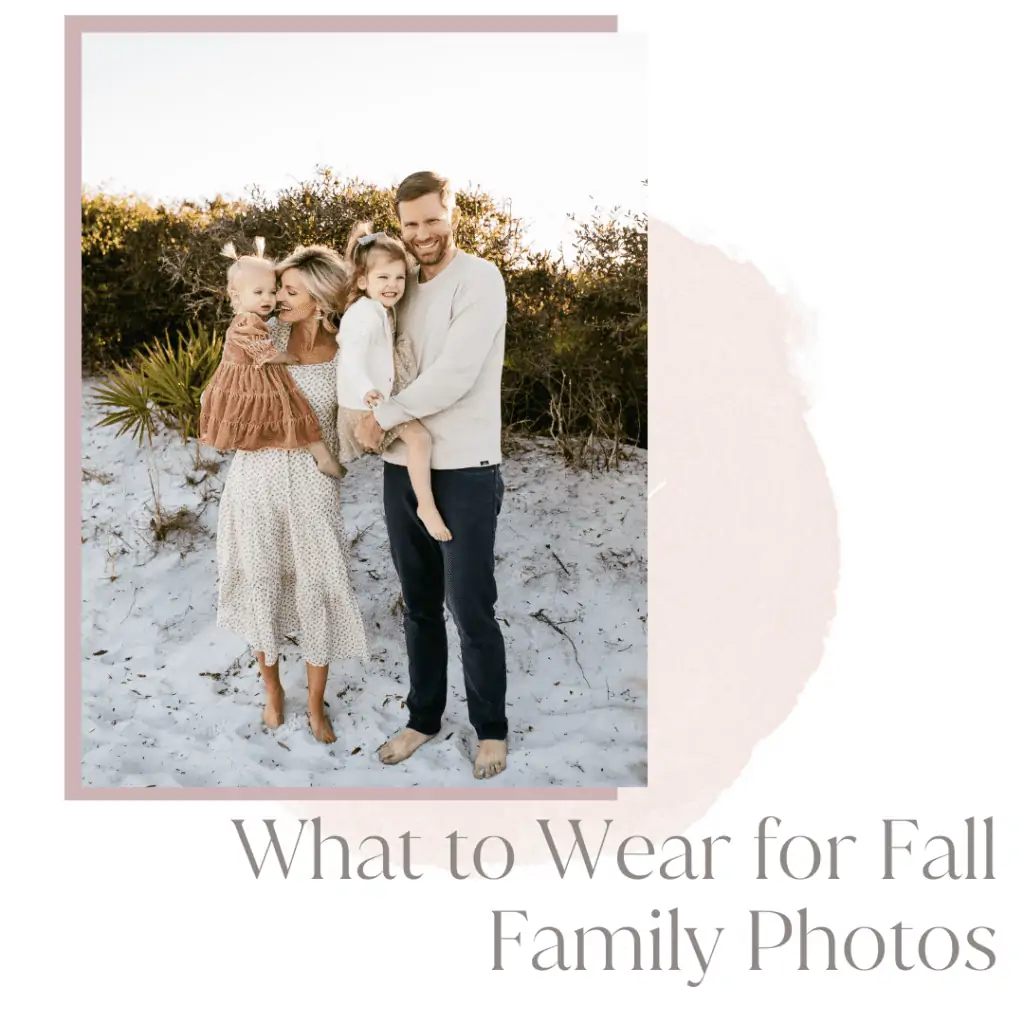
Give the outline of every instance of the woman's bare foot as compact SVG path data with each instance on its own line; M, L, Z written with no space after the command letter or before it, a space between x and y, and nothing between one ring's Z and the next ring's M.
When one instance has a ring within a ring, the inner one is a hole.
M327 744L333 744L336 740L336 736L329 721L321 708L318 711L308 710L308 718L312 734L317 741Z
M262 716L263 722L271 729L275 729L282 725L284 720L284 691L280 684L267 683L266 687L267 691L266 705Z
M420 505L417 510L417 514L426 527L431 536L436 540L444 542L452 540L452 536L436 507L429 507Z
M406 728L378 749L379 759L385 764L391 765L396 764L406 759L421 746L437 734L425 734Z
M507 758L507 742L503 740L480 740L474 767L474 777L478 779L491 778L505 770Z

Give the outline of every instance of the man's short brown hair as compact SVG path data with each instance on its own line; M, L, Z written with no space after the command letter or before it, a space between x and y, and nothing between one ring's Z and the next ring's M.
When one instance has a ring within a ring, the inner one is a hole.
M442 206L450 213L455 204L455 193L451 186L450 179L442 177L431 171L420 171L407 176L398 187L395 198L395 209L397 213L399 203L416 200L426 195L435 194L439 196Z

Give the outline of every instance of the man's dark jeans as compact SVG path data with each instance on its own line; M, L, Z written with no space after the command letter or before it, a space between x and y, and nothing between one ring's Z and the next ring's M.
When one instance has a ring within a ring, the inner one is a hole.
M448 643L443 611L446 600L460 636L469 719L479 739L506 739L508 728L505 712L506 668L504 641L494 613L497 592L494 575L494 547L497 517L501 508L504 486L498 465L431 471L434 501L454 539L441 543L432 538L416 514L417 502L405 467L384 463L384 507L393 561L401 581L410 680L408 728L430 735L439 732L447 694Z

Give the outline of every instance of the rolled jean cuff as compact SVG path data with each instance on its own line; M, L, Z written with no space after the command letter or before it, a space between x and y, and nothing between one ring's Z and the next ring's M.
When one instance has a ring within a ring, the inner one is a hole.
M481 741L488 740L494 740L507 741L508 729L506 725L505 727L500 729L496 727L488 728L477 734L477 738Z
M407 729L429 736L436 736L440 731L441 722L437 722L432 728L429 723L425 723L421 721L417 721L410 719L407 725Z

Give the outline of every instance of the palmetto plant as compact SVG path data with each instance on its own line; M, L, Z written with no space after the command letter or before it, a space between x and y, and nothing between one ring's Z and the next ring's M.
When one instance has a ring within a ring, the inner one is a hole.
M128 432L141 444L152 441L155 423L161 422L178 432L185 442L198 435L201 408L200 398L220 360L222 339L217 332L189 325L186 333L179 331L176 342L172 342L168 333L146 346L137 367L118 367L94 390L94 399L99 406L109 410L96 426L118 425L118 435Z
M159 472L154 460L153 441L154 429L158 421L180 433L183 443L198 435L201 409L200 398L219 362L223 342L217 333L189 326L187 333L178 332L176 344L172 342L167 331L163 340L157 339L146 347L137 367L119 366L94 390L93 397L97 405L108 411L96 426L118 426L117 435L129 433L146 447L153 501L150 525L154 539L161 543L172 532L195 532L198 519L195 511L184 507L168 514L160 501Z
M110 410L96 426L118 425L117 437L129 431L137 440L141 448L144 441L151 444L156 412L146 377L140 370L127 366L116 368L94 391L94 398L97 405Z
M198 435L201 409L200 398L219 363L223 341L216 331L210 332L204 327L194 328L189 324L186 335L179 331L176 345L172 343L166 331L164 341L157 340L146 347L141 369L153 401L165 423L180 434L184 443Z

